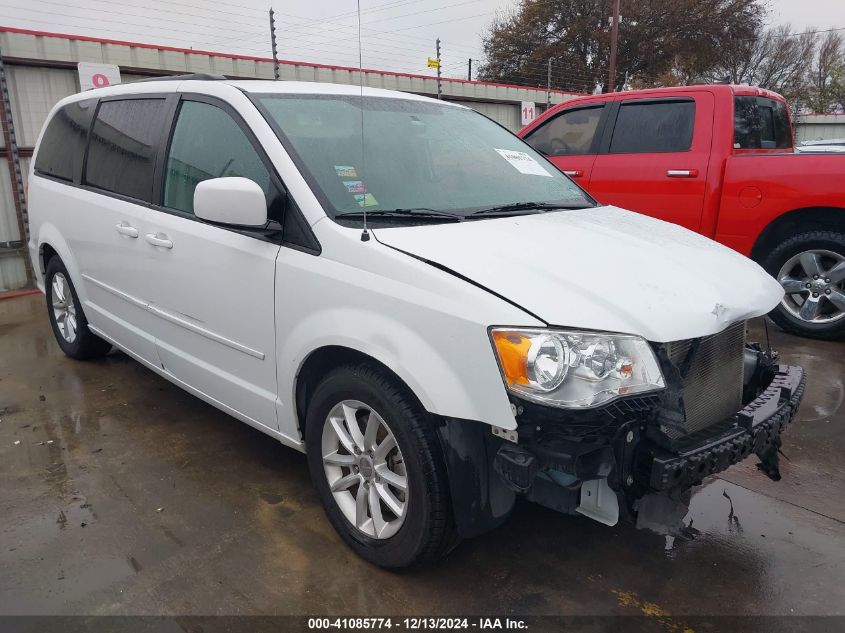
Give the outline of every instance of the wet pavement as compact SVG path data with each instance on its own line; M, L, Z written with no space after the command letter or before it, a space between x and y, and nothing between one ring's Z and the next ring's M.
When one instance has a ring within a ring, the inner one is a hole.
M41 295L0 301L0 614L384 614L641 615L668 631L684 631L684 617L719 614L746 615L845 614L845 412L843 405L845 344L807 341L786 335L770 324L772 344L781 350L784 361L803 364L809 372L808 388L798 420L785 435L782 481L776 484L757 473L753 458L709 480L694 493L689 517L694 538L673 540L624 525L608 528L581 517L563 516L523 502L502 529L464 543L438 566L397 574L377 569L357 558L333 532L312 489L304 457L180 390L119 352L94 362L77 362L62 356L49 328Z

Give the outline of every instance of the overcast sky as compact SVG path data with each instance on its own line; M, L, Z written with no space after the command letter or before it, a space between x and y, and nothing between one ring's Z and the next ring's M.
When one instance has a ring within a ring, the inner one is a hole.
M355 0L133 0L0 0L0 24L47 31L53 31L260 56L270 56L267 10L271 1L275 6L280 58L352 66L358 63ZM497 12L505 12L517 4L517 0L361 0L362 18L363 62L366 67L425 74L434 73L426 67L426 56L434 56L435 38L442 38L443 76L466 77L468 58L481 59L480 37ZM797 31L813 25L819 29L845 26L845 0L767 0L772 25L790 21Z

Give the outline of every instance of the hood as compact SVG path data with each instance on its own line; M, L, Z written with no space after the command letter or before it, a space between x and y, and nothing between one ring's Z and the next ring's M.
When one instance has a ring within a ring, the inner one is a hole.
M736 321L766 314L778 304L784 294L779 284L753 261L726 247L681 227L622 209L604 207L437 225L374 229L377 241L447 268L512 301L551 325L635 334L657 343L715 334Z

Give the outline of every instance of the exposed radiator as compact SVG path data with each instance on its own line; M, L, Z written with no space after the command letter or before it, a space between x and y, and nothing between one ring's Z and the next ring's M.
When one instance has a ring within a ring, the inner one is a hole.
M734 414L742 408L744 357L746 322L739 322L717 334L705 337L668 343L666 347L670 360L679 367L683 364L694 344L698 340L698 347L692 352L687 373L682 379L683 385L685 421L684 429L667 429L669 436L674 438L699 431Z

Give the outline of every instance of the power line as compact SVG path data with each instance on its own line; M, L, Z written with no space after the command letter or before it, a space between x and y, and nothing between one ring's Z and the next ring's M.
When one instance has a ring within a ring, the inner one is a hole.
M372 29L362 25L362 30L377 34L384 39L390 39L404 41L407 39L414 39L429 42L431 38L426 38L418 36L405 35L399 36L392 36L393 31L387 31ZM462 49L476 53L478 50L469 46L452 43L448 45L452 49ZM310 28L322 34L325 31L318 26L313 26L306 24L301 28ZM355 25L345 25L340 28L349 29L357 29ZM348 37L341 40L333 40L336 41L344 41L347 39L354 39L354 37Z
M336 25L332 28L328 29L307 23L294 25L297 28L289 29L285 29L285 33L296 33L298 29L308 28L317 30L322 34L329 32L337 32L346 29L357 29L357 27L352 25ZM384 37L405 29L397 29L386 31L382 31L362 26L362 29L369 32L377 33ZM413 13L396 16L375 21L380 22L389 19L396 19L429 12L431 11L422 11ZM356 36L352 35L334 40L334 42L343 41L354 40ZM469 0L469 2L458 3L454 5L447 5L443 8L477 2L482 0ZM416 25L407 28L417 28L429 25ZM469 16L465 18L458 18L456 21L478 16ZM456 45L452 48L465 48L460 45ZM466 48L475 52L477 49ZM435 24L439 24L442 22L436 22Z
M368 23L371 24L407 17L444 10L450 8L462 6L469 4L474 4L486 0L463 0L465 1L445 5L430 9L404 14L394 16L390 16L371 21Z
M75 29L90 29L90 25L82 25L70 24L66 22L59 22L37 18L24 18L16 17L12 19L29 21L53 25L63 27L72 27ZM201 36L207 36L207 33L203 33L195 31L185 30L183 22L171 21L178 26L172 27L165 27L181 33L186 33ZM128 25L147 30L151 29L162 28L152 24L148 25L132 24ZM127 21L112 20L107 18L103 18L98 21L122 25L127 25ZM110 31L134 36L137 32L118 30L108 27ZM15 10L28 11L23 7L6 5L7 8ZM251 34L255 36L256 32L250 31L241 31L242 35ZM77 18L74 15L73 19L85 20L84 16Z
M841 31L845 30L845 27L839 27L835 28L820 30L809 31L779 35L772 35L769 37L776 38L782 38L799 36L803 35L818 34L822 34L832 32ZM752 39L747 41L753 41Z
M357 16L357 11L351 11L345 13L337 14L324 19L322 18L311 18L290 14L285 14L286 16L305 20L309 22L325 24ZM414 4L419 0L393 0L395 1L362 10L360 14L364 15L372 13L391 9L410 4Z
M244 17L242 13L235 13L191 5L180 4L179 6L201 9L203 13L178 11L172 9L156 8L155 13L167 13L189 17L195 20L200 19L212 20L216 18L205 14L213 13L230 16ZM72 8L99 13L118 13L93 7L69 7L68 3L57 2L50 0L33 0L36 2L57 5L65 9ZM149 11L150 7L147 5L141 5L122 2L119 6L143 9ZM226 23L236 23L253 26L255 23L236 20L226 17ZM96 2L112 6L115 4L112 0L86 0L89 2ZM150 17L148 13L142 17ZM256 16L259 14L256 9Z

